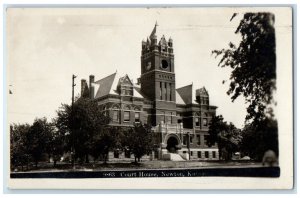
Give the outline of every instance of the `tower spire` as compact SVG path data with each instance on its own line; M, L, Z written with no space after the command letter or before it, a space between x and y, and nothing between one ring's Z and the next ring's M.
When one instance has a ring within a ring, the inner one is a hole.
M157 20L154 27L154 28L151 33L150 36L151 39L153 36L156 36L156 29L158 25Z

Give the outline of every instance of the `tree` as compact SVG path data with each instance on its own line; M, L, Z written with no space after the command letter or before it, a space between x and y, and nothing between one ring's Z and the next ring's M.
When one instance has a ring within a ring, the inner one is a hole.
M209 132L208 140L208 146L211 146L217 143L221 159L230 160L232 156L233 153L239 150L239 145L241 141L241 134L240 130L235 127L232 123L226 124L228 123L224 121L224 119L222 115L218 115L213 117L209 126L209 129L208 134Z
M38 163L42 158L43 154L47 153L49 156L49 153L50 147L49 147L54 128L52 124L48 122L46 118L44 117L45 118L40 118L36 119L30 128L28 132L26 137L27 141L28 150L35 163L36 168L38 164Z
M241 150L243 154L243 155L247 155L254 159L258 161L261 161L265 152L268 150L271 150L275 152L278 157L278 150L279 152L278 143L278 134L277 121L273 119L269 118L265 118L265 119L261 121L258 123L253 123L246 125L242 131L242 134L243 138L241 144Z
M109 151L118 150L122 150L121 140L124 138L122 128L118 127L106 127L100 132L102 133L97 133L94 137L92 143L91 151L91 155L94 157L94 161L100 157L101 156L105 164L107 164Z
M57 128L60 132L65 134L67 138L66 142L68 151L71 151L71 148L74 147L75 154L75 158L79 158L81 162L88 162L88 155L92 153L95 138L101 136L100 134L104 132L106 128L110 118L103 113L97 102L85 97L80 97L82 98L77 99L72 108L70 105L64 104L61 107L57 112L58 116L56 123Z
M235 32L236 33L241 33L242 39L238 47L230 42L229 45L229 49L215 50L211 52L217 56L222 55L222 57L218 65L222 67L229 67L233 69L230 78L230 85L227 94L231 96L232 102L241 95L243 95L248 103L246 120L250 120L259 121L264 119L266 115L270 114L272 117L269 105L273 102L273 98L272 94L276 87L275 81L276 77L275 31L274 26L274 15L270 13L245 13L240 23Z
M63 155L65 150L65 134L58 130L54 130L51 137L49 144L48 150L49 156L52 156L53 162L53 166L55 167L57 163L57 161L59 161Z
M29 156L27 139L26 136L30 129L30 125L28 124L12 124L14 125L10 125L10 156L11 168L17 168L15 167L21 166L22 172L24 167L23 167L26 163L28 169Z
M140 162L140 159L146 154L150 153L153 149L154 145L153 140L153 134L151 130L151 126L144 124L135 124L133 128L129 128L125 133L124 144L125 148L128 148L130 152L134 154L135 158L135 163Z
M277 122L274 118L272 107L275 103L273 97L273 93L276 88L276 53L274 21L274 15L270 13L246 13L241 20L235 32L241 34L242 39L238 46L230 42L229 49L215 50L212 53L222 57L218 65L222 67L230 67L232 70L229 87L227 94L231 96L232 101L242 95L246 100L247 105L246 126L243 130L242 150L253 158L257 159L261 159L264 152L270 149L274 149L278 156L278 135ZM236 12L231 19L231 20L236 16Z
M56 127L59 134L61 134L62 137L64 137L63 140L64 141L63 148L64 152L68 152L71 151L72 144L71 127L71 106L66 104L62 104L57 111L57 116L54 121Z

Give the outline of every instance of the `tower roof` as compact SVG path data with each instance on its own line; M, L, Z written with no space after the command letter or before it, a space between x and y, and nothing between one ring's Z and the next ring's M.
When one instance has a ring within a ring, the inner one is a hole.
M156 36L156 29L158 25L156 20L156 22L155 25L150 35L150 38L154 38L152 37Z

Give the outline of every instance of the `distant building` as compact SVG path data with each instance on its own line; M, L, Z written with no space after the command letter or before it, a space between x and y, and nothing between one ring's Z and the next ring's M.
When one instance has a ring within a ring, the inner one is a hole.
M141 75L136 85L127 75L119 77L117 72L95 82L93 74L90 77L88 86L85 80L81 80L81 95L89 95L92 99L96 100L106 114L112 118L110 125L124 127L132 126L138 122L151 124L153 132L159 148L147 157L144 158L156 159L167 158L175 155L175 157L181 156L181 158L194 160L215 160L219 159L219 153L216 145L208 147L207 143L208 127L210 120L216 113L216 106L210 105L208 91L203 87L199 89L193 90L193 84L176 89L176 76L174 70L174 64L173 41L170 37L167 41L164 35L158 42L156 32L157 24L146 41L142 41L141 64ZM126 151L121 154L115 152L110 154L110 158L121 159L133 157Z

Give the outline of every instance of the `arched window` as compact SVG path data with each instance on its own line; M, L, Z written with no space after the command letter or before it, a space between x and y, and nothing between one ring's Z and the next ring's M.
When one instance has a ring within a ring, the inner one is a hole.
M134 110L135 111L140 111L140 108L139 107L135 107Z
M120 105L114 105L113 104L112 109L120 109L119 106Z
M125 105L127 106L124 106L124 110L130 110L130 106L129 105Z

